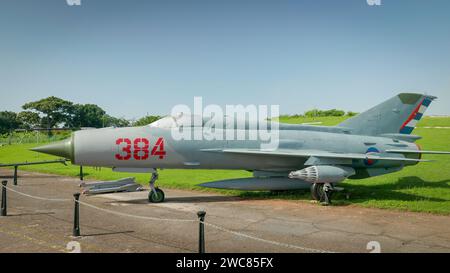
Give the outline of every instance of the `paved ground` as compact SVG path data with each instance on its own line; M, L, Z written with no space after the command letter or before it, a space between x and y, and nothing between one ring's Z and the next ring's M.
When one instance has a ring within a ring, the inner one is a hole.
M367 242L378 241L383 252L450 252L450 217L425 214L361 208L351 206L339 207L323 207L316 204L304 202L275 200L247 200L215 194L165 189L167 201L161 204L148 204L146 192L110 194L98 196L82 196L81 200L99 207L123 213L144 216L177 219L197 219L196 212L200 210L207 210L207 221L235 231L273 241L322 250L340 252L367 252ZM73 212L73 202L54 202L31 199L8 191L8 217L0 217L0 252L67 252L67 243L71 241L80 242L82 252L196 252L198 243L198 222L172 222L137 219L113 215L81 205L81 238L72 238ZM78 179L44 174L20 172L19 186L11 186L13 180L9 179L9 186L19 191L33 195L52 198L72 198L72 194L80 190ZM211 252L306 252L305 250L270 244L238 236L206 226L206 251ZM12 171L1 169L0 178L10 175Z

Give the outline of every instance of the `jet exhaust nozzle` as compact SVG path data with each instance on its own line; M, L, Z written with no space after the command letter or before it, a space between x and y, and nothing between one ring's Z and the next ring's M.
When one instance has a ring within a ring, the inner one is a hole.
M62 157L69 159L73 162L74 160L74 152L73 137L67 139L42 146L30 149L32 151Z
M299 179L311 183L336 183L341 182L347 178L355 174L355 170L349 167L339 166L322 165L318 166L313 166L305 168L301 170L291 172L288 177L292 179Z

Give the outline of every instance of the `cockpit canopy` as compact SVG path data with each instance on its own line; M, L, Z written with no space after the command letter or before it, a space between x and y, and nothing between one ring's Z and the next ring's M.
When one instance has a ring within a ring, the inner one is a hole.
M250 120L245 118L233 116L227 116L227 115L215 118L213 117L204 117L196 115L180 113L176 115L164 117L148 125L150 127L165 129L188 127L204 127L218 129L238 129L251 130L255 129L262 130L295 130L316 131L348 134L350 129L345 127L327 126L308 125L300 124L290 124L280 123L269 120Z
M187 115L183 113L173 116L167 116L160 119L150 124L149 126L159 128L166 129L182 127L201 127L205 124L204 123L203 119L199 116L195 115Z
M236 128L243 129L256 128L263 125L262 120L261 122L229 116L223 116L215 118L213 117L204 117L197 115L187 114L182 113L172 116L167 116L160 119L148 125L151 127L166 129L176 128L183 127L204 127L227 128ZM269 127L271 122L264 121L264 125L265 124L269 123Z

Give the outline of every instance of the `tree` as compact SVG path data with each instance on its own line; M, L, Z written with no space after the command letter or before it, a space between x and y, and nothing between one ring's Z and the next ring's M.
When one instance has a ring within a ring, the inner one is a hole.
M13 112L8 111L4 111L0 112L0 134L9 133L15 129L19 128L20 124L20 123L17 118L17 114Z
M311 109L313 110L306 111L304 114L304 116L309 117L316 117L321 116L322 111L317 109Z
M103 125L103 127L126 127L130 126L130 122L127 120L123 118L116 118L105 114L102 119Z
M44 116L41 121L42 121L44 126L48 128L52 128L59 124L64 123L69 123L73 115L73 109L74 111L73 103L53 96L46 98L38 101L27 103L21 107L25 110L33 110L43 114Z
M159 120L162 117L158 116L148 115L150 116L147 116L143 117L135 122L134 122L133 126L145 126L154 122L155 121Z
M329 110L323 111L323 116L343 116L345 115L345 111L334 109Z
M323 110L313 109L308 111L303 114L307 117L319 117L336 116L343 116L345 115L345 111L335 109L327 110Z
M94 104L87 104L83 105L77 104L73 106L72 112L72 117L67 126L74 127L88 127L99 128L103 126L103 118L106 113L103 109L98 106Z
M21 123L21 127L24 129L29 129L37 127L41 124L41 119L39 115L37 113L29 111L21 111L17 116L17 120Z

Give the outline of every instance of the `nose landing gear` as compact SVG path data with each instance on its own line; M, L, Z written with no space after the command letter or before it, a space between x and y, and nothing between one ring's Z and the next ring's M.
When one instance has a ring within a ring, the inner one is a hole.
M159 203L164 202L165 198L165 195L163 191L157 187L155 187L155 183L159 176L156 170L155 171L152 175L151 179L149 183L150 187L150 191L148 197L149 202L154 203Z

